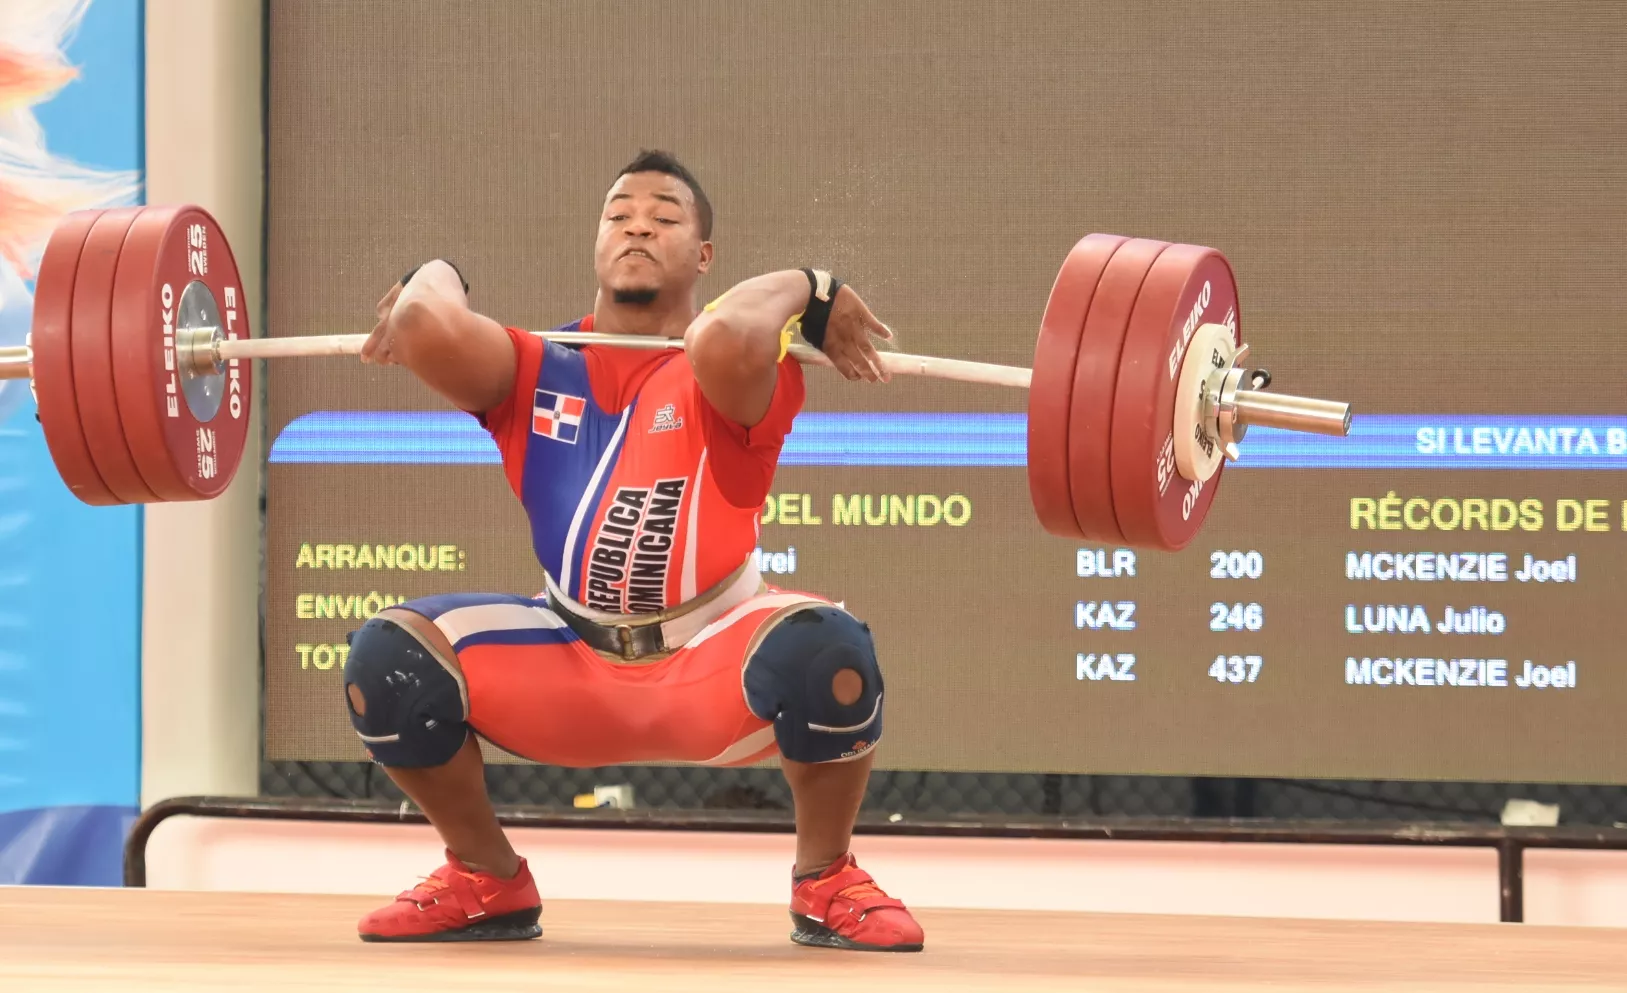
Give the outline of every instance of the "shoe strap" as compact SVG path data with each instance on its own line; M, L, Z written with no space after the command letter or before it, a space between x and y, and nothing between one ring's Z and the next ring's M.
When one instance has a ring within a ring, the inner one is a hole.
M484 917L486 913L483 903L475 888L474 879L471 875L454 871L450 883L451 892L465 916L472 920Z
M906 909L902 902L885 894L875 883L872 876L861 868L851 864L834 875L814 881L809 896L810 907L816 917L827 918L833 901L840 896L851 905L851 913L860 918L877 908Z
M432 875L410 890L399 894L397 899L413 902L421 911L441 902L443 894L450 897L464 915L471 920L485 916L486 911L476 891L472 877L449 863L437 869Z

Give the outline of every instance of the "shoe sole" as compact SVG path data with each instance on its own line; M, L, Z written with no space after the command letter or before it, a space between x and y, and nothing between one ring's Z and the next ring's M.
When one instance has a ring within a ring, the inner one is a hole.
M543 932L539 923L541 911L539 907L527 910L514 912L485 920L461 928L423 934L394 936L362 933L358 936L364 942L387 943L465 942L470 941L518 941L539 938Z
M904 943L893 945L875 945L856 942L805 916L792 912L791 917L795 926L791 936L791 941L805 946L858 951L887 952L918 952L923 950L923 943Z

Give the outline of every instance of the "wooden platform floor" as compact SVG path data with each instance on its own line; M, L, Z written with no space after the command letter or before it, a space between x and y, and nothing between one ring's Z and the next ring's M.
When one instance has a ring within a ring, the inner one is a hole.
M1047 913L922 911L929 947L920 954L882 955L807 949L790 945L782 907L556 902L545 908L543 939L515 944L369 945L354 939L354 921L377 901L351 897L0 887L0 991L68 990L113 993L166 990L254 993L261 990L550 991L568 990L731 993L1069 990L1116 991L1308 991L1627 990L1627 931L1504 925L1433 925Z

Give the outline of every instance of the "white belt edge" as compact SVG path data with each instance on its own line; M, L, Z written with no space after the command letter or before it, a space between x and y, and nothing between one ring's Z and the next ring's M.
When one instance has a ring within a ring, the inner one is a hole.
M700 606L659 623L664 642L668 650L674 650L686 644L706 627L729 611L757 595L762 585L761 573L752 559L745 566L725 590ZM547 594L551 600L559 603L563 609L601 626L613 628L620 625L643 627L650 625L649 615L610 613L587 607L561 592L552 575L547 575ZM679 610L684 606L680 604L668 610Z

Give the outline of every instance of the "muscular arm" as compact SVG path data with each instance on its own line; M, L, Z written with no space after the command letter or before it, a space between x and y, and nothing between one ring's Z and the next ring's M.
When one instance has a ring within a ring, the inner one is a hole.
M748 428L760 423L769 410L776 388L781 332L790 320L805 310L809 297L808 277L796 269L757 276L738 284L689 325L685 338L686 351L702 393L720 414Z
M395 300L385 320L388 326L364 351L364 360L383 350L383 361L405 366L426 385L462 410L485 414L509 397L516 373L516 359L510 337L499 323L470 309L460 280L454 268L438 260L424 264Z

